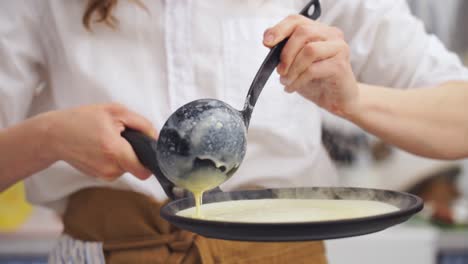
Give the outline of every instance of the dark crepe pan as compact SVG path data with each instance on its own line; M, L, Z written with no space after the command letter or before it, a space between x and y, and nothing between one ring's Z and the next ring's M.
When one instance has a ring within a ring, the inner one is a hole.
M207 237L230 240L255 241L292 241L319 240L339 238L362 235L379 231L408 220L411 216L423 209L422 199L408 193L386 190L338 187L321 187L299 188L269 189L249 191L221 192L211 192L204 195L203 204L235 200L262 199L333 199L356 200L373 200L390 204L400 208L396 212L368 217L331 221L292 223L236 223L187 218L175 215L182 210L194 206L194 201L192 197L179 199L176 193L180 193L174 185L166 178L157 165L156 160L155 141L139 132L126 129L122 134L130 143L142 163L154 173L168 197L174 200L162 208L161 213L162 217L176 226Z
M173 201L164 206L161 211L161 216L168 221L180 228L188 230L206 237L229 240L252 241L309 241L341 238L362 235L380 231L408 220L411 216L423 209L423 201L418 197L407 193L385 190L335 187L313 187L309 188L297 188L269 189L249 191L221 192L209 193L204 196L203 204L226 201L237 200L268 199L333 199L356 200L370 200L383 202L396 206L400 210L390 213L366 217L341 220L292 223L243 223L216 221L189 218L176 215L179 211L195 206L192 197Z

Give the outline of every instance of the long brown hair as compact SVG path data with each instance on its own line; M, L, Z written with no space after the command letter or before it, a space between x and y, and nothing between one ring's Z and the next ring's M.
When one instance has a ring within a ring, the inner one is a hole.
M118 22L117 18L113 15L113 11L117 5L118 0L88 0L87 6L83 16L82 22L86 29L91 30L92 23L104 23L113 28L117 28ZM133 2L137 5L143 9L147 11L144 5L138 0L128 0Z
M89 30L91 29L91 23L97 22L98 23L104 23L111 27L115 27L118 22L116 18L112 14L112 12L115 8L117 4L118 0L88 0L87 6L82 20L84 26ZM93 16L97 18L92 21Z

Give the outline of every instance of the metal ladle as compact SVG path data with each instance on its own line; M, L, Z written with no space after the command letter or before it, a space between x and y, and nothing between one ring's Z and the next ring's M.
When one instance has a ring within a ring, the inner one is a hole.
M214 188L230 178L239 167L246 153L247 137L247 131L254 106L263 88L274 70L280 62L280 55L288 39L285 39L274 47L270 51L260 68L253 81L248 92L243 110L239 111L219 100L213 99L202 99L190 102L176 110L168 119L161 130L157 141L139 132L127 128L121 135L128 140L142 164L152 171L160 183L169 198L174 199L174 184L179 187L186 188L188 182L194 183L201 189L206 190ZM300 14L314 20L320 16L321 10L319 0L311 0L303 9Z

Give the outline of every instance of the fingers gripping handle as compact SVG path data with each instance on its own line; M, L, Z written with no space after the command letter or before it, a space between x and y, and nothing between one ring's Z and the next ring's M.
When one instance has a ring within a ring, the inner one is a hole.
M140 132L127 128L121 134L130 144L132 147L141 163L152 172L157 179L161 185L167 196L171 199L175 199L173 191L174 188L174 184L166 178L160 169L157 160L157 155L156 151L157 141L154 139Z
M274 70L280 62L280 56L283 49L285 45L289 38L286 38L271 49L253 80L247 95L244 107L242 113L246 127L248 127L253 109L260 94L263 88ZM301 10L300 14L309 18L315 20L319 18L321 14L321 8L319 0L312 0Z

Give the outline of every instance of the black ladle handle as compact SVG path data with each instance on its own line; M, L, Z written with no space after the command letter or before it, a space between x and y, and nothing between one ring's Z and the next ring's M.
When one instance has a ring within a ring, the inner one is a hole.
M152 172L157 179L161 185L164 191L169 198L173 200L176 198L174 194L174 189L175 185L171 181L166 178L160 169L158 164L156 151L157 147L157 141L154 139L138 131L132 129L126 128L121 134L130 144L132 147L141 163Z
M255 77L251 85L247 95L245 104L242 113L246 127L248 127L253 109L260 94L263 88L274 70L278 65L280 61L280 56L283 49L285 45L289 38L286 38L271 49L260 68ZM321 13L321 8L319 0L312 0L303 8L300 14L313 20L315 20L320 17ZM314 10L311 15L309 11L313 5Z

